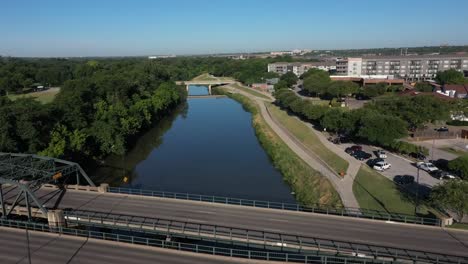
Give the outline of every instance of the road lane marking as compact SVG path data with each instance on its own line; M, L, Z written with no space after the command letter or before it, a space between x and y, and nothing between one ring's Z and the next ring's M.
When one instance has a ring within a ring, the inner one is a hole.
M197 210L196 212L200 213L209 214L216 214L216 212L207 211Z
M275 219L272 218L268 219L269 221L282 222L289 222L289 220L279 219Z

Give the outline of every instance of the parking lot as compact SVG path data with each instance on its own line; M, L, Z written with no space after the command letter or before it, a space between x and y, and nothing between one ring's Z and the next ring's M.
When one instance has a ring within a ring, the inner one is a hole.
M416 182L417 176L418 170L413 161L397 155L386 151L387 155L386 161L391 164L391 168L380 173L389 179L393 181L395 176L402 175L407 175L414 176ZM424 187L431 188L436 185L442 181L435 178L425 171L419 169L419 181L420 185ZM372 159L377 158L374 152L379 149L372 146L365 145L361 145L363 151L372 154ZM337 145L344 150L355 144L341 144ZM362 161L362 163L366 163L366 161Z

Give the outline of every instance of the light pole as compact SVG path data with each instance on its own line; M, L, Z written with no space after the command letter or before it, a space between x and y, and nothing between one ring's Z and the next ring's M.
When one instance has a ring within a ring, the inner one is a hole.
M419 187L420 189L419 180L420 173L420 169L417 165L417 183L416 196L415 211L415 215L417 215L417 211L419 202Z

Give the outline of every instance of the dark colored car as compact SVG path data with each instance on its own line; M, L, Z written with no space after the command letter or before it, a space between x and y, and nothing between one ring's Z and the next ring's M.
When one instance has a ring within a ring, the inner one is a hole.
M439 132L447 132L450 130L446 127L442 127L434 129Z
M355 152L360 151L362 151L362 146L356 145L354 145L345 149L345 152L351 155Z
M424 154L420 153L411 153L410 156L419 160L423 160L422 161L426 159L426 156Z
M372 157L372 155L361 150L356 150L358 151L354 151L352 155L357 159L363 161L361 160L366 160Z
M414 176L408 175L398 175L394 177L394 181L395 183L403 185L410 184L414 183Z
M458 178L454 175L448 172L442 170L438 170L433 173L431 173L432 176L436 178L442 180L446 180L454 179Z

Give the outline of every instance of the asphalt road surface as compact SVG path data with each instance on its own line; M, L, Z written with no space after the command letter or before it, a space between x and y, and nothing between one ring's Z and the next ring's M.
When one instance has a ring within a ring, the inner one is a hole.
M59 207L107 213L177 220L205 224L215 224L232 227L236 227L253 230L260 230L327 239L337 240L425 251L436 253L458 255L468 257L468 232L450 229L444 229L437 227L428 227L416 225L408 225L344 217L267 209L179 200L116 194L103 194L68 190L64 196ZM48 199L53 192L51 189L43 189L38 194L41 200ZM48 203L51 207L54 203L54 197Z
M201 263L205 264L240 263L271 263L273 262L251 261L244 259L222 257L191 253L122 243L69 236L38 232L29 231L29 247L31 263L36 264L62 264L69 263L76 264L81 263L94 264L104 264L108 263L117 264L126 264L130 263L147 264L161 263L182 264L194 264ZM0 227L0 263L5 264L25 264L29 263L27 238L25 230Z

